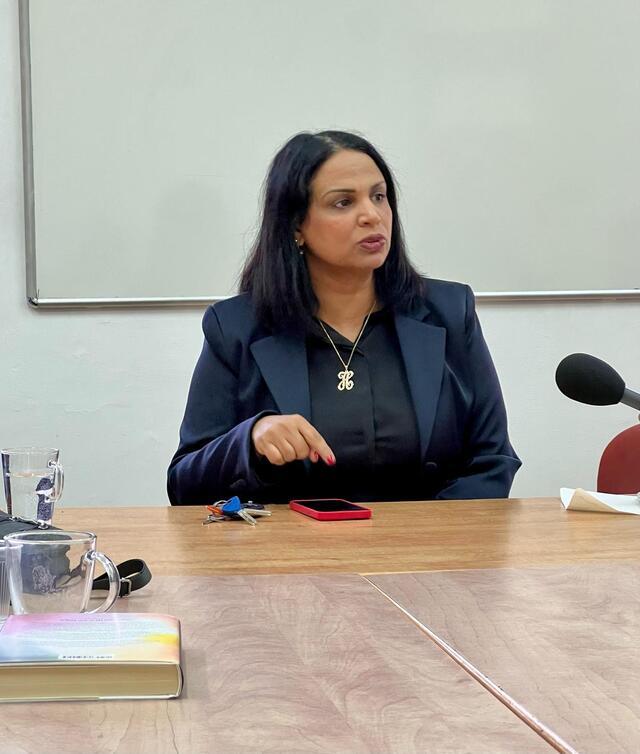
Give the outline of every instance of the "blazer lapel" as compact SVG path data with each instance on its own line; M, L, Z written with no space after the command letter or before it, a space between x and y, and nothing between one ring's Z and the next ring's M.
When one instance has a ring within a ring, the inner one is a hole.
M307 420L311 420L311 409L307 357L304 339L285 334L279 334L254 342L250 348L262 375L279 409L282 414L302 414Z
M442 384L445 351L446 329L428 324L411 316L397 315L394 320L404 362L410 390L416 414L420 438L421 459L426 454L432 431ZM423 314L428 313L425 307Z

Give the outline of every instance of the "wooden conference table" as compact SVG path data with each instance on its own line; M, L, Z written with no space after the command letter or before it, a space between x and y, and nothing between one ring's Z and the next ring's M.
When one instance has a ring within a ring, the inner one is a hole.
M146 560L155 575L150 585L118 603L118 610L169 612L182 619L185 689L180 700L6 705L0 708L0 752L543 752L634 752L640 749L640 517L566 512L556 499L512 500L374 504L371 521L317 522L278 506L254 528L240 521L201 526L204 508L63 509L55 520L59 527L95 530L100 548L118 561L137 556Z

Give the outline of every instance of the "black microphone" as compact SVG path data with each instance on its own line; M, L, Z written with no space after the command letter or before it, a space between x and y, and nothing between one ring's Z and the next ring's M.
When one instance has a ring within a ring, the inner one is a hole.
M640 412L640 394L627 388L623 379L609 364L591 355L580 353L575 353L564 358L558 365L555 377L557 386L564 395L576 401L592 405L613 405L622 403Z

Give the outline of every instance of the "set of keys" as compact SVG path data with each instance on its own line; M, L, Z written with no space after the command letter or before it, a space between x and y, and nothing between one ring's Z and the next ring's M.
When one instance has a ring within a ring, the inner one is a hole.
M262 504L249 501L243 504L236 495L228 500L220 500L206 507L209 512L208 516L202 523L205 525L231 519L240 519L245 521L255 527L257 518L271 516L271 511L266 510Z

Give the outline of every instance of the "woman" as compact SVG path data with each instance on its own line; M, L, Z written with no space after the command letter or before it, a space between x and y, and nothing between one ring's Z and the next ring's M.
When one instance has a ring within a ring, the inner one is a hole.
M268 174L261 229L241 276L241 294L208 308L203 321L205 343L193 376L177 451L169 467L168 488L171 504L202 504L233 495L270 502L284 502L296 497L336 497L357 500L457 499L506 497L520 462L508 440L506 415L498 380L477 319L471 290L462 284L421 278L407 259L392 174L376 149L361 137L341 131L296 134L277 154Z

